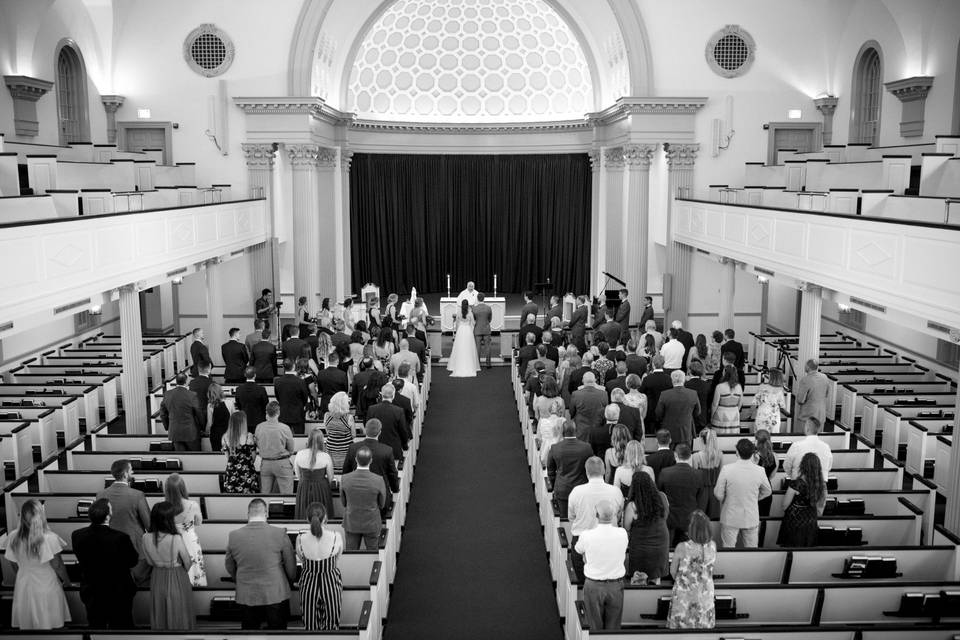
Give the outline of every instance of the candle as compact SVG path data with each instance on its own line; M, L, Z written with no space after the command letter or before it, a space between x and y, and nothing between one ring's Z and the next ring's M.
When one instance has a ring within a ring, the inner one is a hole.
M497 286L497 274L494 274L493 279L493 286L494 294L496 294Z
M450 290L451 284L450 273L446 274L447 283L447 287L448 291Z

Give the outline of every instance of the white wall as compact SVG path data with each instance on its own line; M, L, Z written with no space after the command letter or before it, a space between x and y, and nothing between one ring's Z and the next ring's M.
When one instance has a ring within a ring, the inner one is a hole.
M253 292L250 277L249 257L245 254L218 265L222 272L223 294L224 329L228 330L232 326L240 327L245 334L252 330L254 301L257 296ZM182 284L174 287L174 293L177 297L181 329L185 333L196 327L204 328L209 345L219 345L226 341L226 336L211 336L206 303L206 273L202 270L184 277Z
M98 332L119 334L119 307L117 302L108 302L102 306L100 327L77 334L75 330L74 316L70 314L53 321L0 339L0 369L10 369L24 360L38 355L42 352L58 347L69 342L76 342Z
M795 287L782 285L775 280L771 280L768 286L767 324L785 333L794 334L800 330L797 324L798 300L798 291Z
M694 334L703 333L709 337L712 331L733 328L742 340L749 331L758 332L760 327L761 289L755 276L740 269L736 269L734 305L734 327L719 326L720 296L719 266L715 258L695 252L692 265L690 309L687 328Z

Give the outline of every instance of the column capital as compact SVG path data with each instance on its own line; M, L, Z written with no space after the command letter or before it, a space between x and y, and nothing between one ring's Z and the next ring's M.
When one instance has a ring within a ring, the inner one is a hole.
M336 148L323 147L319 147L317 155L317 164L320 168L331 169L335 168L337 164L337 157L338 153Z
M603 150L603 158L604 166L609 169L623 169L625 162L624 153L624 149L621 145L620 147L608 147Z
M128 283L117 288L118 293L124 294L137 293L139 292L139 288L136 283Z
M628 144L623 146L623 160L631 169L638 168L641 170L649 170L651 163L652 155L656 150L657 144Z
M701 145L682 143L684 144L664 143L664 148L666 155L667 163L670 170L686 169L694 167L695 159Z
M101 101L107 113L115 113L119 107L123 105L125 100L125 96L119 95L101 95Z
M817 110L825 117L829 117L834 115L838 103L838 99L836 96L828 95L829 96L824 96L814 99L813 102Z
M245 158L248 167L272 168L274 164L276 149L274 143L241 143L241 148Z
M601 168L602 164L602 153L598 150L592 150L588 152L589 159L591 166L592 172L599 172Z
M288 157L294 168L313 167L317 167L320 148L318 144L289 144L285 146Z
M351 167L354 152L346 147L340 147L340 156L341 168L344 172L348 173Z

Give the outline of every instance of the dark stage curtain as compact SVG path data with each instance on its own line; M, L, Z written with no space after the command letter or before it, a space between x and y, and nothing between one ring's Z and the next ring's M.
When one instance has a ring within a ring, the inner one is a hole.
M585 292L588 288L591 226L591 170L587 154L535 155L409 155L355 154L350 173L351 255L354 292L367 282L378 283L383 296L392 291L402 295L415 285L419 291L436 292L446 291L446 273L450 273L453 293L459 292L472 279L480 291L492 292L494 273L498 276L498 291L519 292L549 278L556 291Z

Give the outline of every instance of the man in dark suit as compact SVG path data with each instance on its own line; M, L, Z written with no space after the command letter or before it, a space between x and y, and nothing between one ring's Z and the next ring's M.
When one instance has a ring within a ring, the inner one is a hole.
M169 438L173 443L176 451L200 451L200 433L206 420L206 416L201 410L200 404L195 393L186 387L187 377L185 373L178 373L175 379L176 386L165 393L161 406L160 417ZM114 508L114 520L118 511Z
M702 475L698 470L694 470L690 464L691 449L688 445L681 443L675 447L676 464L662 469L658 477L657 487L667 496L670 507L667 519L667 526L671 533L671 545L687 540L687 530L692 512L706 507L707 497Z
M410 398L401 392L405 385L404 379L398 377L389 383L394 386L395 390L393 404L399 407L403 410L407 425L413 425L414 417L413 403Z
M604 410L609 401L605 388L597 384L595 374L591 370L583 375L583 385L571 395L570 416L576 427L576 434L578 438L584 439L586 433L593 427L602 425L604 420Z
M604 384L608 395L612 394L614 389L622 389L625 393L627 390L626 384L627 368L627 364L625 360L621 361L618 361L615 366L615 377Z
M631 338L627 344L627 354L625 359L628 374L634 374L642 377L646 374L649 363L647 358L638 353L638 341Z
M536 345L536 357L528 363L526 368L523 373L524 380L528 380L531 376L536 375L537 365L542 364L544 373L556 378L556 363L548 357L548 350L547 346L543 344Z
M190 346L190 351L192 364L190 368L190 375L195 378L198 374L198 368L201 363L205 362L213 364L210 356L208 347L205 343L204 331L200 328L195 328L192 332L193 341Z
M603 335L608 345L613 349L618 345L623 330L622 326L613 320L613 313L609 308L604 310L604 322L596 328L595 333L599 332Z
M361 397L368 382L379 372L375 371L373 358L368 357L363 357L359 363L357 372L354 377L351 392L351 401L360 413L361 410L365 414L367 407L365 406L361 407Z
M735 331L732 329L726 329L724 332L725 341L721 344L721 355L728 352L735 354L734 365L740 372L745 368L745 353L742 344L735 340Z
M229 340L221 346L221 354L225 365L224 374L225 383L240 383L244 381L244 371L250 360L248 351L241 339L239 328L234 327L229 330Z
M671 446L671 439L669 431L665 429L661 429L656 432L657 450L646 455L646 464L651 467L654 473L655 480L659 479L660 472L667 467L673 466L676 462L675 455Z
M305 430L305 422L306 406L309 400L309 392L303 380L294 372L294 361L286 357L283 362L284 368L284 373L273 380L276 401L280 404L280 421L288 426L295 435L303 435Z
M393 503L393 493L399 492L399 478L396 460L393 454L393 450L390 446L379 441L382 425L379 419L370 419L364 425L365 439L351 444L346 452L342 470L345 475L355 470L357 453L361 447L368 447L372 454L370 470L383 478L387 491L386 500L381 514L386 515Z
M361 539L367 551L378 549L378 539L382 527L381 512L386 503L386 487L382 477L371 471L372 451L368 446L362 445L355 454L356 467L353 471L343 474L340 486L340 496L344 508L343 525L345 537L345 550L359 550Z
M491 349L492 337L491 333L492 311L491 307L484 302L485 298L483 292L478 292L477 297L477 303L473 308L473 313L475 321L474 334L479 358L484 361L487 369L491 369Z
M406 329L408 345L409 350L417 355L421 363L421 375L417 375L419 379L422 379L422 374L423 368L427 365L426 356L426 345L424 341L420 340L416 335L417 331L414 325L410 324Z
M304 347L309 345L299 337L299 333L294 331L282 345L281 350L284 359L289 359L295 363L301 356Z
M254 331L250 333L245 337L244 341L248 354L252 354L253 347L263 338L263 331L266 325L265 320L257 319L254 323Z
M639 409L626 404L625 399L626 394L623 390L618 388L613 390L611 394L611 402L614 406L618 406L620 411L618 423L627 427L630 433L631 439L642 441L644 437L643 426L643 420Z
M628 289L622 288L619 293L620 304L613 318L615 322L621 326L622 330L620 338L620 343L625 344L630 340L630 324L631 306L628 299L629 293Z
M350 334L345 332L345 325L342 319L338 317L334 317L332 325L333 323L334 332L331 337L331 344L341 355L341 361L343 359L344 349L349 354L349 345L351 341Z
M699 360L694 360L688 365L689 375L684 385L688 389L690 389L697 393L701 409L695 423L697 434L708 425L710 401L709 395L710 389L710 382L703 379L703 365Z
M260 385L255 382L256 370L253 366L249 366L244 370L246 381L236 387L235 394L235 408L244 412L247 418L248 429L254 430L258 424L266 420L266 407L269 401L266 390Z
M581 360L579 356L574 356L578 359L574 362L571 358L571 366L569 376L568 391L568 395L572 395L583 384L583 376L592 370L592 356L588 363L586 359ZM568 397L566 401L569 406L570 402Z
M330 400L337 392L348 392L349 388L348 377L347 373L339 368L339 355L335 352L331 352L327 358L327 365L316 376L317 389L320 396L320 403L319 412L321 417L325 414L328 408Z
M553 322L553 318L559 319L562 324L563 308L561 304L561 300L559 296L554 295L550 297L550 308L546 311L543 326L544 330L551 329Z
M310 324L307 329L308 333L306 337L303 339L309 347L310 358L319 365L319 361L317 357L317 351L319 344L318 330L316 324Z
M678 370L671 373L672 388L661 393L655 411L659 424L670 431L672 441L677 444L683 443L691 446L694 438L695 423L699 416L701 408L697 392L684 387L686 374Z
M577 427L570 419L564 422L562 434L564 438L550 447L547 465L548 478L552 489L552 496L560 517L565 519L568 515L568 497L574 487L587 482L585 463L593 454L593 450L590 445L576 437Z
M111 507L108 498L99 498L87 510L91 526L73 531L71 541L81 572L80 596L86 608L88 626L92 629L105 629L124 630L133 628L132 607L136 586L131 575L131 569L138 563L138 553L127 534L109 527Z
M534 300L534 293L531 291L524 291L523 294L524 304L520 313L521 324L528 323L528 316L532 314L534 319L532 324L535 324L539 312L539 308L537 304Z
M655 412L661 393L669 389L673 386L670 375L663 371L664 358L658 354L652 358L653 371L643 379L639 391L646 395L648 402L646 428L648 435L653 433L661 426Z
M645 329L647 321L654 319L653 300L651 296L645 296L644 301L644 305L638 325L641 329Z
M604 416L605 422L599 425L593 426L579 437L590 445L594 456L601 458L611 446L611 438L613 429L619 424L620 410L619 405L613 404L608 404L604 410Z
M265 620L267 629L286 629L289 616L290 585L296 577L296 559L292 545L285 529L267 524L268 509L264 500L256 497L248 505L248 524L229 533L224 564L226 571L236 581L235 598L242 611L241 629L258 631Z
M553 362L554 366L559 366L560 358L559 349L554 345L555 334L551 330L546 330L541 334L542 345L546 351L546 358Z
M195 394L200 407L200 412L201 418L199 423L201 431L205 431L207 427L206 421L207 417L208 395L209 388L213 383L211 377L211 363L203 362L198 368L198 375L189 382L188 389Z
M577 297L576 307L570 319L568 327L571 341L577 348L581 355L586 351L586 344L585 337L589 315L589 306L588 308L586 297L581 295Z
M529 363L537 358L536 342L536 338L534 334L529 332L519 334L523 340L523 345L518 351L517 360L518 358L518 370L521 381L525 379Z
M542 340L542 334L543 330L535 324L535 316L531 313L526 316L523 320L518 335L523 336L525 339L528 334L534 335L535 339L535 344L539 344Z
M256 369L256 380L259 382L272 382L277 374L277 354L275 345L271 341L271 330L265 328L262 333L261 340L255 344L251 352L251 365Z
M111 509L110 527L127 535L135 549L139 552L141 548L143 535L150 525L150 512L143 492L133 489L130 485L133 479L133 472L129 460L121 459L113 462L111 466L111 474L114 478L114 482L96 495L96 500L105 499L109 501Z
M395 460L402 460L407 449L411 434L403 410L392 402L397 392L392 384L388 383L381 388L381 401L371 406L367 411L367 419L378 419L381 424L381 432L380 441L392 447Z

